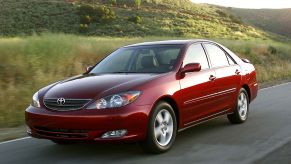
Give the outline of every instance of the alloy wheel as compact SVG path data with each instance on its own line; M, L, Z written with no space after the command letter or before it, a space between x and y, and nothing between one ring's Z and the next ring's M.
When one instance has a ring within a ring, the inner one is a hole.
M243 121L244 120L247 118L248 106L248 102L247 97L244 92L241 92L238 99L238 111L239 115Z
M160 146L165 146L170 142L173 135L173 128L174 130L173 123L173 119L169 111L165 109L162 109L156 116L154 124L154 135L156 140Z

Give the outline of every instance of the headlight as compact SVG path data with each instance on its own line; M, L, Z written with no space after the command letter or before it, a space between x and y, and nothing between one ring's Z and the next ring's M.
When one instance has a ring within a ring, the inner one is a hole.
M38 93L37 91L33 96L32 98L32 102L31 105L37 108L40 108L40 105Z
M125 92L117 94L116 94L102 98L96 101L87 107L87 109L100 109L115 108L124 106L133 102L138 98L141 92L139 91L128 91L130 92Z

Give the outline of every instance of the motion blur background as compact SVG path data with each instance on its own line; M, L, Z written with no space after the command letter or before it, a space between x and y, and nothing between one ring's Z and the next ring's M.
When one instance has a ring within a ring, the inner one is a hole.
M113 50L124 45L139 42L158 40L203 38L215 40L227 46L241 57L249 59L256 67L260 84L265 85L291 79L291 9L278 9L291 7L290 2L285 0L262 2L258 0L224 0L220 1L198 0L74 0L0 0L0 130L0 140L6 140L17 136L24 135L24 110L30 104L32 94L41 88L53 82L61 80L67 77L79 74L85 71L86 66L93 65ZM276 9L257 9L266 7ZM9 130L14 132L7 135ZM200 4L205 2L214 4ZM235 7L244 7L239 9Z

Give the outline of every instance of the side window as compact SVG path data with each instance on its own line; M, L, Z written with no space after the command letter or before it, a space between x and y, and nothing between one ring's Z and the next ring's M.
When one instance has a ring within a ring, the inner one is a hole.
M211 44L204 44L206 49L208 53L213 67L227 66L229 65L227 57L225 53L225 52L215 45Z
M209 64L204 50L201 44L193 44L195 45L191 45L188 49L184 59L183 66L184 66L190 63L200 63L201 65L201 69L207 69L209 68Z

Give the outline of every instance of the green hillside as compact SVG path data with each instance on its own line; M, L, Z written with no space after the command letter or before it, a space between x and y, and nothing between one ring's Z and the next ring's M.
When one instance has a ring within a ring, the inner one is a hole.
M0 35L5 36L9 36L30 35L34 33L51 32L87 35L94 36L184 36L191 37L241 39L252 39L256 38L265 39L270 35L244 24L236 17L227 13L222 9L213 6L194 4L187 0L144 0L139 4L139 0L55 0L0 0L1 5L0 16Z
M267 31L290 37L291 37L291 9L243 9L231 8L233 9L229 9L229 11L238 16L242 18L244 22L248 23L255 26Z

